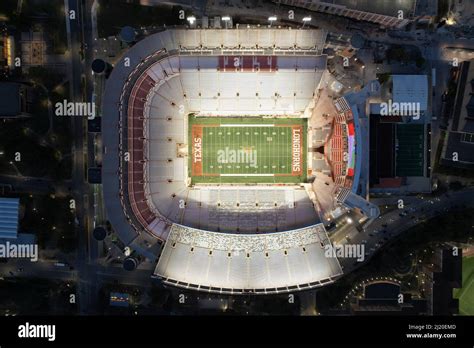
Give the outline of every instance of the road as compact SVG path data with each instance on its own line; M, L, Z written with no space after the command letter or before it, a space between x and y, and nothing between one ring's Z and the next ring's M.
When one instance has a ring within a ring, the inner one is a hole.
M75 117L72 121L74 138L73 151L73 169L72 182L73 192L76 202L76 209L78 240L77 258L78 294L79 314L91 314L96 307L97 293L98 293L96 272L90 270L89 264L90 260L90 247L92 238L90 218L90 205L91 189L87 182L86 174L88 157L90 153L89 148L89 140L87 134L87 118ZM68 21L68 41L71 54L70 71L71 98L73 102L91 102L92 96L90 78L90 64L92 45L88 46L92 41L92 24L90 23L92 2L83 0L65 0L66 11L75 11L76 17ZM84 53L84 59L80 56ZM87 45L87 49L83 50Z
M0 175L0 184L7 185L11 186L15 192L22 192L34 194L48 194L54 192L53 182L49 179L46 179L34 177L21 176L5 175Z
M53 280L57 280L75 282L81 277L80 272L84 272L84 270L70 269L69 264L64 267L54 265L57 261L51 261L39 260L36 262L32 262L28 259L9 259L8 263L2 263L0 269L0 277L7 278L17 277L20 278L41 278ZM116 283L134 286L141 286L151 282L151 271L138 269L133 272L125 271L121 265L113 266L112 265L104 266L95 264L86 266L89 273L95 273L95 278L90 278L89 282L96 282L95 287L100 288L101 284L112 283Z
M340 261L346 274L366 263L376 252L380 251L387 242L396 238L407 230L421 222L437 215L445 213L454 207L462 205L470 206L474 206L474 201L471 199L474 194L474 188L469 188L459 191L446 193L438 197L422 196L413 199L410 204L406 204L404 209L397 209L381 216L377 219L369 226L361 232L357 231L354 227L348 234L350 240L342 239L337 243L341 245L348 244L365 244L365 249L366 255L364 262L357 262L352 258L341 258ZM406 212L406 216L400 216L400 212Z

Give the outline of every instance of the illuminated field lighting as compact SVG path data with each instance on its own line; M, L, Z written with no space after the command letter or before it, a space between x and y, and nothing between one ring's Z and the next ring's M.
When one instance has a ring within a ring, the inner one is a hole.
M190 17L187 17L187 21L192 25L196 20L196 17L192 16L188 16Z
M275 16L272 16L268 17L268 19L270 23L270 28L272 24L272 23L277 20L277 17Z
M225 22L225 27L227 30L228 26L228 22L231 20L230 16L224 16L220 19Z
M348 217L346 220L347 223L352 224L353 222L353 220L352 219Z
M304 28L307 22L308 24L311 20L311 17L309 16L307 16L302 19L303 23L303 26L302 27Z

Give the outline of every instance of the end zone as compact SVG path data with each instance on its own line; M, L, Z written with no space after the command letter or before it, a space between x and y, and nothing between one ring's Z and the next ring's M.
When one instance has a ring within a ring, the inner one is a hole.
M191 165L192 171L192 176L203 176L202 153L202 145L203 131L203 127L199 125L193 125L192 128L192 167Z
M303 126L292 126L292 176L298 176L302 175L303 161L303 150L302 152L303 144Z

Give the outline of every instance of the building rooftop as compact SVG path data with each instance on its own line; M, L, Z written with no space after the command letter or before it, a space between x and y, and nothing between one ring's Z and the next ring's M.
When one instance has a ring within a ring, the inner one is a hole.
M19 198L0 198L0 238L9 239L16 239L18 235L19 209L20 205Z
M14 117L21 113L20 91L21 85L18 83L4 82L0 82L0 117Z
M474 160L474 153L473 149L474 139L474 67L473 61L465 61L460 67L457 85L457 90L452 115L452 120L447 141L443 150L442 161L443 164L463 168L469 168L473 166ZM453 152L458 154L458 161L452 161Z
M380 14L389 16L398 17L398 11L401 10L404 12L405 18L413 12L416 0L379 0L375 1L367 0L320 0L320 2L332 4L341 6L345 6L350 9Z
M473 61L468 61L462 63L460 70L460 75L453 114L453 118L452 131L462 131L470 133L474 133L474 95L473 97L474 89L474 66Z
M429 96L428 87L428 77L425 75L392 75L393 87L393 102L400 103L420 103L420 111L423 112L428 109L428 100Z
M130 302L130 298L129 294L126 293L112 292L110 294L110 305L116 307L129 307Z

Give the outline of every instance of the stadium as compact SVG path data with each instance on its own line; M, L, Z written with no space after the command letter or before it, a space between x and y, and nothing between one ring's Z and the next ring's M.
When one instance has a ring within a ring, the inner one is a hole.
M247 27L232 29L167 29L146 37L127 50L108 78L102 108L104 197L109 219L122 243L141 256L158 262L153 276L167 285L200 291L228 294L272 294L315 288L334 282L344 273L337 257L328 257L326 251L333 247L324 224L336 212L357 208L371 220L378 215L377 209L357 193L360 178L364 171L358 146L364 144L356 111L344 97L330 101L330 112L317 107L325 89L326 57L323 53L326 31L313 29Z

